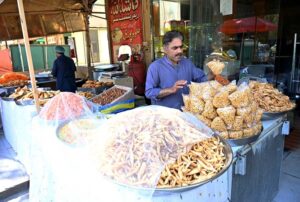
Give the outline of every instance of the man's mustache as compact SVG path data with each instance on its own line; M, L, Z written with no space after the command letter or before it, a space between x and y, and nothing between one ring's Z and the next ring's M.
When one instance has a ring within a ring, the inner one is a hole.
M180 53L175 55L177 58L177 56L181 56L184 55Z

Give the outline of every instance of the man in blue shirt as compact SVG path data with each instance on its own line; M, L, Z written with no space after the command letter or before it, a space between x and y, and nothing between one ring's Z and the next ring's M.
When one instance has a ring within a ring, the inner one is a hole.
M150 99L152 104L156 105L160 105L172 108L180 109L183 105L183 101L182 94L188 94L188 86L186 86L192 82L200 82L207 81L207 78L203 71L195 66L191 61L183 56L183 36L180 32L176 31L169 31L164 35L163 39L163 43L165 55L163 58L157 60L150 64L147 74L146 85L146 97Z
M75 94L76 88L77 90L75 79L75 75L76 67L73 60L70 58L64 55L65 49L61 46L56 46L55 49L57 58L54 62L52 70L52 75L57 78L56 79L56 86L57 90L70 92L74 92Z

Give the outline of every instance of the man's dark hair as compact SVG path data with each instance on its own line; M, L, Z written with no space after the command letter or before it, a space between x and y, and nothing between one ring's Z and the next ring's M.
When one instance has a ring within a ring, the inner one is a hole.
M166 32L163 38L163 44L164 46L169 44L174 38L178 38L182 40L183 42L183 34L180 32L175 30L171 30L171 31Z

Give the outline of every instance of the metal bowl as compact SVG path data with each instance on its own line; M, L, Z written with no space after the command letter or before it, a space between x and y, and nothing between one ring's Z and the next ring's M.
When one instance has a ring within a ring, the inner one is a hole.
M32 99L28 99L20 100L22 99L18 100L15 100L15 103L18 105L25 106L30 105L34 105L34 100Z
M262 116L262 120L268 120L276 118L280 116L282 116L287 113L294 110L295 108L295 107L291 109L286 111L280 112L264 112Z
M170 188L156 188L154 194L155 195L164 195L174 193L178 193L187 191L198 187L203 185L216 179L220 176L225 172L226 172L229 167L231 166L233 158L233 153L231 147L226 141L225 139L217 135L214 135L218 137L223 144L224 146L224 152L226 156L226 159L225 164L222 170L211 178L209 179L204 180L204 181L193 184L192 184L186 186Z
M236 139L226 139L227 142L233 147L237 146L241 146L246 145L255 141L259 138L260 135L263 130L263 126L260 133L259 131L258 135L257 133L256 135L244 138Z
M154 193L152 194L157 196L162 195L167 195L175 193L180 193L194 189L205 184L214 180L223 174L231 166L233 158L233 153L231 147L226 141L226 140L221 137L217 135L214 136L217 136L224 145L224 152L226 156L226 161L224 166L222 170L211 178L204 180L200 182L181 187L163 188L158 188L152 189L154 188L148 188L133 186L118 182L114 180L113 182L127 189L131 189L141 194L148 194L152 192Z

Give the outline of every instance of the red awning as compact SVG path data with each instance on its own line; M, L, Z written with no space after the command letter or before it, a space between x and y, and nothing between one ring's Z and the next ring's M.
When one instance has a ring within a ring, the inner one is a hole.
M258 17L248 17L250 18L235 19L229 20L224 22L220 27L219 31L224 33L227 34L245 33L248 32L262 32L273 31L277 29L277 25L273 23Z

